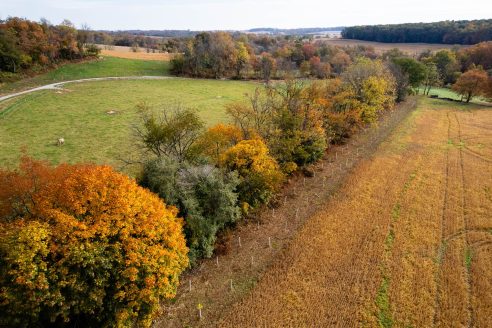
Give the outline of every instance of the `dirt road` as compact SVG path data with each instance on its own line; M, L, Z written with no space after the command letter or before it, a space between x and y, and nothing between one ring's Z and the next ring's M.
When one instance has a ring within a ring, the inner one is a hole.
M74 83L80 83L97 81L118 80L154 80L171 79L176 77L162 76L129 76L127 77L109 77L91 78L59 82L45 85L23 91L2 96L0 96L0 102L11 98L30 93L43 90L52 90L61 89L64 85Z

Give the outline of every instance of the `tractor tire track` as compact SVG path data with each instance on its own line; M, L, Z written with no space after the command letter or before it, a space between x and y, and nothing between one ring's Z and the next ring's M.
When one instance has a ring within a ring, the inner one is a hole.
M436 327L437 321L437 317L439 312L440 306L441 283L440 279L442 271L442 262L444 259L445 248L444 239L445 241L444 233L446 221L446 212L448 196L449 174L449 146L446 150L446 158L444 171L445 179L444 194L443 199L441 221L441 233L438 252L437 253L437 267L435 276L436 292L435 297L434 308L433 327ZM448 111L447 116L448 127L447 132L447 140L450 140L451 134L451 124Z
M461 145L459 148L460 166L461 174L462 200L461 198L462 207L462 215L464 228L464 232L465 244L468 252L470 248L470 244L468 236L468 231L470 228L469 220L467 216L466 209L466 204L465 189L466 183L465 183L463 151ZM467 305L469 316L469 322L468 327L474 327L474 314L473 309L471 304L472 290L472 278L470 272L470 268L465 268L465 275L467 291ZM454 115L458 128L458 138L460 142L460 146L462 143L462 134L461 125L456 113Z

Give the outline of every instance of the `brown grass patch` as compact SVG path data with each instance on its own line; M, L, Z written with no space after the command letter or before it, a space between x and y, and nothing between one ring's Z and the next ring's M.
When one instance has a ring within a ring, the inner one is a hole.
M152 60L161 61L168 61L172 59L174 54L157 52L157 51L153 53L151 49L148 53L146 48L139 48L139 52L133 52L131 47L117 46L113 46L109 48L104 46L100 46L102 55L105 56L115 57L127 59Z
M457 45L436 44L416 43L386 43L367 41L358 40L342 39L320 39L328 44L332 45L341 46L357 46L361 45L374 47L375 51L379 54L397 47L401 51L410 55L416 55L428 49L432 51L437 51L443 49L450 49L454 47L462 48L463 47L467 47L469 46Z

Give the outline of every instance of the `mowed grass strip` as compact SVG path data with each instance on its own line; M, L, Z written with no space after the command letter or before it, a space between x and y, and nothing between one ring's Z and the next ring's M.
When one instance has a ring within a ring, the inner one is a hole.
M440 98L449 98L457 101L461 100L461 95L458 94L451 89L449 88L437 88L433 87L429 92L429 96L432 95L436 95ZM492 104L485 99L481 97L473 97L470 101L470 103L481 105L490 105ZM419 88L419 91L420 95L423 91L423 88ZM452 103L449 106L454 107Z
M169 74L169 61L164 61L129 59L110 57L104 57L101 59L96 59L80 63L72 63L63 65L58 68L43 74L11 83L0 84L0 94L6 94L42 85L63 81L97 77L126 76L161 76Z
M160 108L179 103L196 109L207 125L211 125L228 120L225 110L225 105L235 101L246 101L245 93L251 93L258 84L250 82L179 79L166 80L100 81L66 85L64 91L43 91L16 98L0 105L0 167L12 167L17 164L22 147L26 147L28 153L36 158L48 160L53 163L67 162L71 163L82 162L92 162L120 166L119 157L124 155L132 145L132 135L131 126L139 121L138 114L134 106L143 101L156 108ZM56 140L61 137L65 138L65 144L61 147L55 146ZM114 110L114 114L107 113Z

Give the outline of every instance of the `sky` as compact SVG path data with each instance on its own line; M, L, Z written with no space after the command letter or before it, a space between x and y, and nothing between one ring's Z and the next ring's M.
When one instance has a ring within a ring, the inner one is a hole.
M94 29L120 30L127 29L241 30L260 27L292 28L307 27L325 27L414 22L429 22L445 20L475 19L492 18L492 0L440 0L349 0L341 1L319 0L139 0L0 0L0 20L12 16L16 16L38 21L42 17L57 25L66 17L78 27L85 24Z

